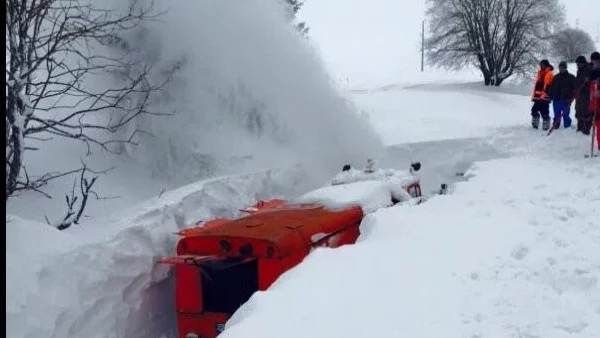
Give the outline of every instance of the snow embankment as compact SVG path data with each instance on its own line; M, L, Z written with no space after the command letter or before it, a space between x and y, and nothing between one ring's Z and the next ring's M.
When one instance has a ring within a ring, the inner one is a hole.
M323 205L330 209L342 209L351 206L360 206L364 213L371 213L383 208L388 207L392 205L392 199L395 191L402 191L402 187L395 188L390 184L386 182L374 181L364 181L340 185L324 187L305 194L296 199L296 202L303 203L315 203Z
M330 182L331 186L326 186L309 192L299 197L296 201L302 203L318 203L324 205L329 208L336 209L345 208L350 206L357 205L361 207L365 213L371 213L383 208L393 205L393 199L402 202L410 201L411 196L405 189L413 183L418 183L420 179L418 174L407 171L392 169L378 169L371 172L366 172L352 168L338 173Z
M486 337L495 338L518 337L552 337L591 338L600 336L600 168L597 162L580 160L568 163L520 157L478 163L469 173L470 181L458 184L453 195L436 197L417 207L396 206L368 215L362 225L362 235L357 244L336 249L318 249L296 268L283 275L268 291L255 294L233 317L222 337L353 337Z
M192 184L154 198L131 209L131 213L124 213L106 218L105 222L79 225L62 232L43 224L24 220L13 216L7 216L7 299L6 307L7 337L18 338L50 337L55 338L94 338L117 337L122 338L174 337L176 329L172 296L172 281L168 276L168 268L157 264L157 259L174 254L177 237L173 233L198 221L219 217L235 216L241 206L253 204L262 198L285 195L289 187L303 180L293 172L270 172L224 177Z

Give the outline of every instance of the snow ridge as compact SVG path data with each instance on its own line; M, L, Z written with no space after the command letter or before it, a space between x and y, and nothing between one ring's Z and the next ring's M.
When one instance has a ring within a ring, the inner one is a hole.
M173 283L167 266L156 264L159 259L174 254L177 238L174 233L199 221L220 217L235 217L241 205L250 205L267 196L286 196L293 187L303 180L301 172L293 171L267 171L236 176L217 178L192 184L156 197L102 223L90 224L63 232L39 223L26 221L13 216L7 216L7 236L8 240L7 263L7 336L27 338L41 337L58 338L96 338L117 337L121 338L174 337L176 328L173 301ZM41 231L46 236L38 236Z

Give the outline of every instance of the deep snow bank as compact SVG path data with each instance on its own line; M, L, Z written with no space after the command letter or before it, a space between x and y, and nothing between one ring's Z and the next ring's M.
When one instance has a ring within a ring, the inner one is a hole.
M7 269L7 302L6 307L7 337L18 338L50 337L55 338L104 338L108 337L131 338L173 337L176 327L173 316L172 287L167 267L155 265L158 259L174 253L177 238L173 233L200 220L206 220L219 216L235 216L240 206L253 204L265 197L288 195L289 189L301 176L301 172L283 172L267 171L253 174L218 178L193 184L163 194L132 208L127 212L105 218L106 222L75 227L71 231L61 232L40 223L31 222L12 216L7 216Z
M452 196L438 196L419 206L388 208L370 215L362 222L363 234L356 245L335 249L320 249L311 254L301 265L282 276L267 292L257 293L234 315L222 337L331 337L505 337L598 337L600 329L600 166L597 162L580 160L568 163L542 160L530 156L478 163L469 174L471 180L458 184Z
M349 170L340 172L329 181L330 185L325 186L306 193L296 199L297 202L304 203L318 203L334 209L343 208L359 204L365 213L371 213L375 211L392 205L392 199L402 202L406 202L410 200L411 196L405 189L412 184L420 181L418 173L412 173L407 170L385 169L377 169L372 172L366 172L352 168Z

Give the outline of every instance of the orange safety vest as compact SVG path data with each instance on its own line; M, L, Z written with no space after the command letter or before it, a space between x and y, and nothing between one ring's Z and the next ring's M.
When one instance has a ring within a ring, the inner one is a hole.
M536 101L540 100L547 101L551 101L547 94L547 90L551 83L554 77L551 67L546 67L544 70L540 69L537 74L532 97L532 101Z

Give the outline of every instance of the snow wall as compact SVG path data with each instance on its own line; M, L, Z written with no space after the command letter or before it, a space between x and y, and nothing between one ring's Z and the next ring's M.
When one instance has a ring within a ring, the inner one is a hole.
M25 220L16 216L7 215L7 301L6 306L7 338L34 338L38 337L59 338L147 338L174 337L176 332L173 293L174 289L169 267L155 263L161 258L175 254L177 237L174 232L198 221L219 217L235 217L240 206L249 205L267 197L285 195L299 173L266 171L250 174L218 178L192 184L156 197L120 214L103 224L91 224L61 232L44 224Z

